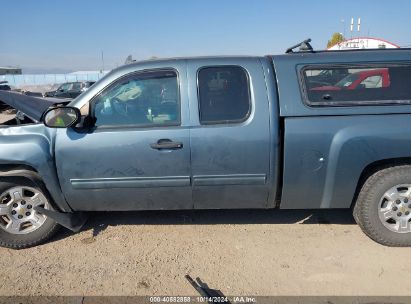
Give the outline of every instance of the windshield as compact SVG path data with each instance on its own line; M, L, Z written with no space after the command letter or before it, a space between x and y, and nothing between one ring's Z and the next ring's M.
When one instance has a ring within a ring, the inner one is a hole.
M73 83L65 83L61 85L58 89L60 91L68 91L70 88L72 84Z

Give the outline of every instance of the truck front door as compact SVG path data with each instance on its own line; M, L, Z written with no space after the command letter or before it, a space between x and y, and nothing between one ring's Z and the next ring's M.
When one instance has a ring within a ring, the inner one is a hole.
M198 209L229 208L262 208L267 207L270 179L270 113L263 69L259 60L255 58L231 59L208 59L188 61L189 96L190 100L190 115L192 127L190 135L191 141L191 152L193 195L194 207Z
M88 132L79 132L73 129L58 129L55 147L57 169L63 191L71 207L75 210L139 210L162 209L185 209L193 207L190 179L190 153L189 128L184 125L188 121L184 108L188 106L186 94L181 94L179 81L184 82L186 72L184 63L177 63L172 68L140 71L122 77L110 85L90 101L91 107L90 113L96 120L95 127Z

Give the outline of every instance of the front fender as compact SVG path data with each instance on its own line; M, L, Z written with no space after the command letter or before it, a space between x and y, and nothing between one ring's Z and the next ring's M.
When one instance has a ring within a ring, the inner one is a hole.
M54 160L54 146L55 130L48 128L41 124L35 124L31 125L26 125L0 128L0 171L2 166L9 167L23 165L33 168L41 177L54 202L62 211L69 212L71 211L61 191L56 171ZM4 172L0 174L8 174Z

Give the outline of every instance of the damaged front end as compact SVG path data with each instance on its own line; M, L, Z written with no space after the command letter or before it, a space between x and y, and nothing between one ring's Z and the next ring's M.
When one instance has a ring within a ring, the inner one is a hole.
M0 101L2 105L0 108L0 125L12 126L24 124L36 123L40 122L42 116L45 111L52 106L68 104L71 100L64 100L52 98L44 98L29 96L17 92L5 91L0 91Z
M36 121L32 119L27 116L22 112L10 107L7 107L7 108L1 111L0 109L0 125L7 126L16 126L29 124L36 123Z
M46 191L51 197L55 207L51 210L42 209L38 211L52 218L63 226L73 231L78 231L82 226L86 220L86 216L76 212L74 213L67 203L64 196L61 191L54 161L54 153L53 149L56 130L45 126L40 123L43 113L53 106L63 104L69 102L47 98L39 98L25 95L14 92L10 92L0 91L0 100L11 107L5 110L0 110L0 178L15 177L23 177L30 180L35 177L40 180Z

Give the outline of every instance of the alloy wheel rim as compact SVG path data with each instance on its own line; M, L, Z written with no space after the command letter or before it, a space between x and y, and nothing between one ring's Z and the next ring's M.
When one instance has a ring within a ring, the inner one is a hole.
M44 223L47 218L45 215L34 210L36 206L47 208L48 206L48 202L44 194L35 188L23 186L17 186L19 187L14 187L7 190L0 195L0 228L5 231L12 234L26 234L34 231L40 228Z
M379 218L383 225L391 231L398 233L411 233L411 184L401 184L393 187L386 191L383 195L380 201L379 208Z

